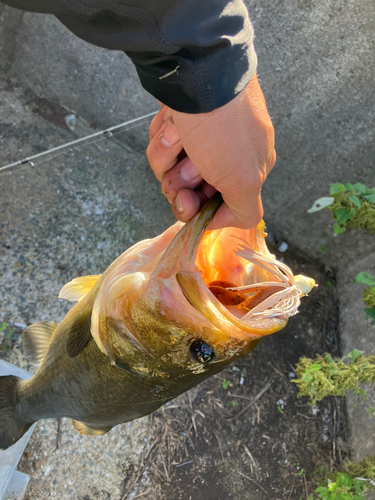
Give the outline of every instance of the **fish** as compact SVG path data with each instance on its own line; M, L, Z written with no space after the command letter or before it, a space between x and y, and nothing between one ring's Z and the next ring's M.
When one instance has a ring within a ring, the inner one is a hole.
M297 313L301 298L315 286L314 279L294 275L286 265L276 260L266 247L264 222L249 230L230 228L208 231L208 226L223 200L218 192L195 217L185 224L177 222L160 235L133 245L115 260L103 274L75 278L61 289L59 297L76 303L61 322L38 322L26 328L23 343L26 358L39 367L31 379L22 380L14 376L0 376L0 449L6 449L20 439L33 423L41 419L64 417L71 418L75 430L85 435L103 435L117 425L146 415L223 369L230 363L250 352L264 336L270 335L284 328L290 316Z

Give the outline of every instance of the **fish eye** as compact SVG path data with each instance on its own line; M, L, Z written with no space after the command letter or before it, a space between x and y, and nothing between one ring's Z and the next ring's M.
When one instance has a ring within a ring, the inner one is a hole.
M191 344L190 349L191 354L193 358L197 361L201 363L207 363L211 361L214 357L214 351L209 345L204 342L200 340L196 340Z

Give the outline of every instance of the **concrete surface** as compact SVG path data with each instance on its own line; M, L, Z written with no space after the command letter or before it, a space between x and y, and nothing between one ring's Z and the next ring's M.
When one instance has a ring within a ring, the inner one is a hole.
M319 216L306 214L307 210L318 197L328 195L328 183L333 182L353 182L357 180L373 185L375 178L374 151L375 121L375 103L373 97L373 83L375 36L375 4L371 1L334 0L329 2L286 0L276 3L257 0L248 4L256 33L255 44L259 60L259 75L276 131L276 148L278 156L276 166L263 189L266 212L285 232L291 242L310 254L317 254L319 245L323 240L330 239L330 231Z
M338 277L338 285L341 293L340 322L341 331L347 333L342 338L342 349L345 354L356 348L363 351L368 355L375 355L375 325L371 325L369 321L365 319L365 314L363 310L365 306L362 300L362 291L366 286L352 283L359 270L370 272L375 278L375 258L373 254L369 257L364 257L349 264L345 272L341 271ZM350 394L347 399L347 408L349 419L351 423L351 440L354 460L361 460L367 456L375 454L375 418L368 411L363 399ZM370 401L373 407L375 403L375 384L363 387ZM375 236L373 238L375 246Z
M75 36L53 16L28 13L6 7L3 12L0 33L1 48L0 68L6 71L10 70L13 75L37 94L66 107L85 119L95 129L106 128L158 109L159 106L155 99L140 86L136 72L130 60L123 52L106 50L91 45ZM144 150L148 140L148 126L138 128L136 134L130 131L124 135L126 143L135 149Z
M275 124L278 160L262 191L266 217L291 245L335 268L337 272L341 310L340 330L344 354L354 347L373 353L375 348L374 328L365 320L360 285L352 285L351 280L360 271L374 272L374 235L366 235L358 231L333 237L331 216L327 211L311 215L305 213L317 197L328 195L329 182L362 182L370 186L375 186L375 101L373 97L375 33L375 4L370 0L359 1L347 0L282 0L276 3L256 0L248 4L256 35L255 44L259 59L258 71L271 115ZM80 116L99 127L112 125L132 116L154 109L154 101L141 88L130 65L122 54L104 51L80 41L51 18L33 14L24 14L4 8L0 33L2 44L1 66L10 77L52 101L74 111ZM92 254L88 241L91 229L99 236L96 211L101 196L109 217L115 202L103 198L103 192L94 181L73 170L73 180L63 174L48 173L34 174L40 195L35 201L53 209L49 226L44 229L44 238L53 227L64 234L47 237L46 249L38 248L44 257L59 249L63 240L68 249L62 257L68 265L65 271L55 265L52 272L57 273L59 286L69 277L71 267L83 268L86 261L95 269L104 256L110 258L119 249L103 243L105 251ZM375 454L375 442L365 438L374 434L374 423L358 406L350 419L353 453L358 459L367 453ZM25 296L24 288L36 286L44 287L44 279L51 280L51 271L42 270L33 274L29 284L14 284L2 292L16 316L29 307L29 319L46 311L46 303L28 305L33 290L23 303L15 306L9 296ZM64 197L71 212L69 223L59 224L57 193L50 192L51 179L44 184L45 175L64 176ZM15 121L14 134L10 134L3 159L9 161L18 157L17 149L27 135L29 125ZM24 199L19 194L28 188L29 180L20 176L10 189L22 215L28 214ZM126 241L147 231L145 220L134 215L134 225L124 215ZM140 150L147 141L147 127L123 138L125 143ZM53 142L43 128L26 147L34 151L42 149ZM71 194L75 182L89 183L93 195ZM81 231L84 239L78 257L71 240ZM21 216L16 213L11 229L22 228ZM41 212L33 204L33 216L40 220ZM15 236L8 231L5 238L15 245ZM123 192L117 198L117 205L124 202ZM162 202L155 185L155 200ZM329 249L322 254L319 250L323 244ZM11 263L6 280L14 272ZM61 138L70 137L70 133L62 131ZM52 294L56 294L58 286L53 284ZM37 254L33 254L30 260L34 262ZM20 246L21 256L26 251ZM115 161L115 170L121 168Z

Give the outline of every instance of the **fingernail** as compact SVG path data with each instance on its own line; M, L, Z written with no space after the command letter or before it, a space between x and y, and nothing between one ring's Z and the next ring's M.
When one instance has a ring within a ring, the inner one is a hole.
M186 210L185 209L182 203L181 196L180 198L180 193L178 193L175 199L175 208L177 212L181 214L182 213Z
M166 126L163 133L159 136L161 144L166 147L171 147L175 145L179 140L178 132L177 131L175 127L171 122L167 122Z
M191 181L197 177L201 175L200 174L198 170L192 162L188 159L186 161L181 164L180 171L180 177L185 181Z

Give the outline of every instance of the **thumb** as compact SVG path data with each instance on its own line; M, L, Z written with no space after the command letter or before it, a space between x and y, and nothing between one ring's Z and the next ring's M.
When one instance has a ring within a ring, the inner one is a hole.
M254 227L259 223L263 216L263 210L260 192L256 197L252 198L250 197L245 211L242 205L238 207L228 203L223 195L224 201L216 213L207 230L221 229L227 227L234 227L246 229Z

